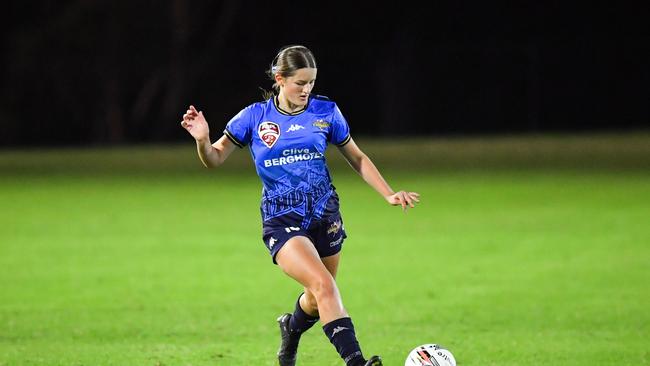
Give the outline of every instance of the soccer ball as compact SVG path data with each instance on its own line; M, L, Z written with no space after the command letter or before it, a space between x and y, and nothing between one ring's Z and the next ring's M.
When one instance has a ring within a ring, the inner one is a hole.
M436 344L426 344L419 346L412 350L407 357L405 362L405 366L456 366L456 362L454 357L451 352L440 345Z

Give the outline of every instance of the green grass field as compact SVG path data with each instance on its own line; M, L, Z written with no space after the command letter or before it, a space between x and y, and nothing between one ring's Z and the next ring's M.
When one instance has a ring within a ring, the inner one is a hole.
M349 237L344 247L338 283L366 355L381 354L388 366L401 366L409 350L422 343L442 343L454 353L460 366L487 365L650 365L650 133L426 139L397 142L358 140L393 187L420 191L423 203L406 214L388 205L345 164L334 149L328 155ZM301 289L272 264L260 238L259 197L261 186L249 161L248 150L236 152L221 170L202 169L189 138L186 145L162 147L24 150L0 150L0 365L274 365L279 337L275 317L290 310ZM302 338L299 365L343 365L318 325Z

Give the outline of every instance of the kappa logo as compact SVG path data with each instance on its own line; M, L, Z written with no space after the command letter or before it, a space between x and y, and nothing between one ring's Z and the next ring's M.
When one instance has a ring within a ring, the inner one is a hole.
M269 246L271 250L277 241L277 239L276 239L272 237L271 237L269 241Z
M333 329L332 333L332 337L338 333L344 330L349 329L349 328L341 326L337 326L337 327Z
M322 130L329 127L330 125L330 123L322 119L319 119L314 122L313 123L312 125L319 128L321 130Z
M292 124L287 130L286 132L292 132L297 131L301 129L304 129L305 127L301 125L296 124Z
M280 136L280 129L278 124L270 121L265 121L260 124L258 130L258 134L260 138L269 149L276 143Z

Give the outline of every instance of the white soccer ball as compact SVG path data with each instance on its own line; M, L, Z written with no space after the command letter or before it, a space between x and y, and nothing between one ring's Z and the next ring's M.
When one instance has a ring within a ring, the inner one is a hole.
M425 344L420 346L419 346L412 350L407 357L405 362L405 366L456 366L456 361L451 352L440 345L436 344Z

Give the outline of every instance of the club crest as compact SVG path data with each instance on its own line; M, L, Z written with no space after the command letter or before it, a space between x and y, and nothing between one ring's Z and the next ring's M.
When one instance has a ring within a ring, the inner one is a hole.
M280 129L278 124L270 121L265 121L260 124L258 130L258 134L260 138L268 148L272 147L278 139L280 135Z

